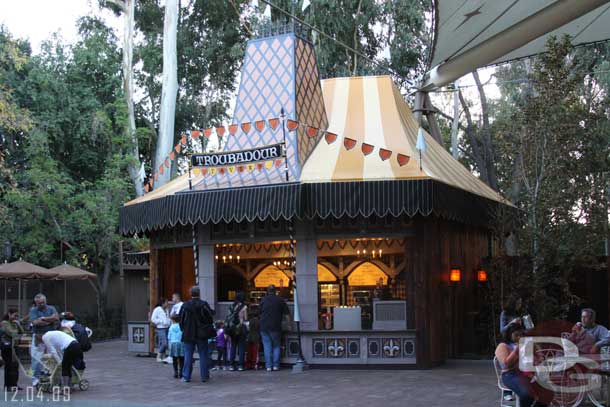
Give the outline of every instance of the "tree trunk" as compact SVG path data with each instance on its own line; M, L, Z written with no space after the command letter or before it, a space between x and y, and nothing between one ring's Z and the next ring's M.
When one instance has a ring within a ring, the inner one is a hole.
M177 75L177 25L178 9L177 0L166 0L165 7L163 44L163 68L162 93L160 111L160 116L159 135L156 150L154 164L154 168L161 166L173 147L176 101L178 88ZM161 186L169 181L171 177L171 172L168 168L168 170L159 175L159 179L155 183L156 187Z
M124 22L123 43L123 59L122 63L123 77L123 88L126 100L128 113L127 134L131 142L130 154L132 157L128 165L128 172L133 184L137 196L142 196L144 193L143 181L144 173L143 165L140 161L138 142L136 133L135 116L133 97L134 90L133 81L133 48L134 26L134 16L135 0L109 0L108 2L118 5L121 9L123 13Z

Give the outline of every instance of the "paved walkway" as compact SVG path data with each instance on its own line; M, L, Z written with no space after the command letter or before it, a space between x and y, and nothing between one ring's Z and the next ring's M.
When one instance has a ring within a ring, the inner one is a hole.
M300 374L292 374L289 369L272 373L261 371L231 372L212 372L211 381L204 384L198 382L198 369L194 372L193 383L183 383L172 377L173 373L171 366L158 363L152 358L140 358L127 353L127 342L121 341L94 343L93 350L86 354L87 376L91 384L87 392L73 391L70 403L44 403L39 405L98 407L117 406L128 407L185 406L227 407L240 406L288 407L377 406L397 407L416 406L488 406L497 405L499 396L491 361L450 361L444 366L429 370L310 370ZM21 386L27 385L27 381L22 379ZM3 396L0 405L5 401Z

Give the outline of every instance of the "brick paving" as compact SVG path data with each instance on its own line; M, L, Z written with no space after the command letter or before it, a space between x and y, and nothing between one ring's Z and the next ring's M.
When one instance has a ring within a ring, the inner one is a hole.
M40 405L64 405L90 407L124 406L129 407L184 406L251 406L329 407L334 406L358 407L385 406L389 407L422 406L491 406L497 404L499 397L491 361L450 361L443 366L428 370L330 370L313 369L300 374L292 374L289 369L271 373L261 371L231 372L227 371L213 372L210 382L200 384L197 366L194 370L192 383L184 383L172 377L173 373L171 366L158 363L152 358L141 358L128 353L126 341L94 343L94 348L86 354L87 376L91 384L90 389L85 392L74 390L71 403L49 403ZM28 382L22 378L19 383L24 387Z

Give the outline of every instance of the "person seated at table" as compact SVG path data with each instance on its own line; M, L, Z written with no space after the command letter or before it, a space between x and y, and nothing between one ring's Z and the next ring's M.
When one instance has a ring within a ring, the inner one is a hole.
M578 324L581 324L585 331L593 337L594 343L591 347L589 353L599 353L602 346L610 346L610 333L607 328L596 323L596 312L590 308L584 308L581 312L581 321L573 327L572 331L579 330Z
M519 398L522 407L539 406L544 405L535 400L529 378L522 373L519 369L519 347L518 343L524 331L522 326L517 323L510 323L505 328L502 334L502 340L495 350L495 355L499 363L502 373L501 378L504 385L515 393Z
M578 323L574 325L568 339L578 347L579 354L588 354L592 353L592 350L596 343L595 339L591 333L587 332L582 323L578 321Z

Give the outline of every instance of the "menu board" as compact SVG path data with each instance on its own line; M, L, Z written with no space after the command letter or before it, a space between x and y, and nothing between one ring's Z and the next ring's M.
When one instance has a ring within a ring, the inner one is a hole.
M379 267L374 264L370 262L365 262L360 265L353 271L349 274L348 279L348 284L351 286L376 286L377 282L381 280L383 285L386 285L388 282L388 277Z
M254 283L255 287L260 288L265 288L270 285L274 285L278 288L289 287L289 279L287 275L276 267L277 266L270 265L257 274L257 275L254 279Z

